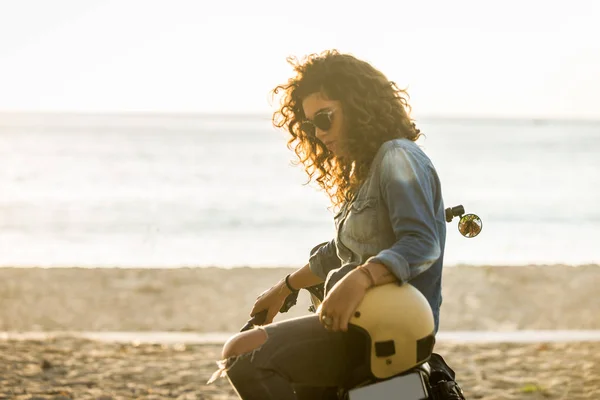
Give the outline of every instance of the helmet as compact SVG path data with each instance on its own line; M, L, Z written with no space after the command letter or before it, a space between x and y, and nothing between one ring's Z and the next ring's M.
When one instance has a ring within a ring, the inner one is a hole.
M400 285L396 283L390 283L369 289L350 320L350 326L367 336L369 347L367 354L369 368L375 378L384 379L403 373L427 361L431 355L435 341L434 318L430 305L422 293L413 286L407 283Z

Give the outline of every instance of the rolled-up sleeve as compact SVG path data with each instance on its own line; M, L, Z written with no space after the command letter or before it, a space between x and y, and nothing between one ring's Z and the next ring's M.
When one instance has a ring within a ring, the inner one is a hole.
M337 255L335 242L335 238L330 241L322 243L314 247L310 252L309 267L312 273L324 280L325 280L329 271L333 269L341 267L341 261Z
M429 268L439 258L441 253L439 233L436 229L435 192L437 179L432 165L424 158L408 149L398 146L394 146L386 151L382 159L379 173L381 195L387 207L391 224L397 241L391 247L381 251L366 261L384 264L402 282L407 282Z

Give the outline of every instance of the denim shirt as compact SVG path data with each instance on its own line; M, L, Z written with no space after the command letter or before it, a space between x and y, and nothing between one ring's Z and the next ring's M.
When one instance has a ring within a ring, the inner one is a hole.
M401 283L409 282L424 294L433 310L436 333L439 325L439 310L442 302L441 289L441 279L446 230L445 214L439 178L431 161L415 143L407 139L394 139L384 143L377 152L372 162L369 173L353 200L344 204L334 218L337 233L334 239L312 250L308 266L314 274L325 280L332 273L349 264L359 265L368 262L376 262L385 265Z

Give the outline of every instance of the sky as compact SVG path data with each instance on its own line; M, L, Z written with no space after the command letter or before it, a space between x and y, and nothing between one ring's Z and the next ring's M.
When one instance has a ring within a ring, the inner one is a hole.
M600 119L600 0L547 1L505 0L497 3L478 0L403 1L373 0L367 2L325 1L283 2L279 1L123 0L0 0L0 111L150 112L183 113L269 113L274 109L269 92L278 84L286 82L293 72L285 59L334 48L368 61L409 92L415 116L530 117L537 118Z

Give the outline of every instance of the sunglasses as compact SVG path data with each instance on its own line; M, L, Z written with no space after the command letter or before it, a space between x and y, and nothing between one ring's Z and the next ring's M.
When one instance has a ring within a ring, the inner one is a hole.
M331 128L333 118L334 110L322 110L315 114L312 120L306 119L301 124L301 130L309 136L315 136L317 127L319 130L326 131Z

